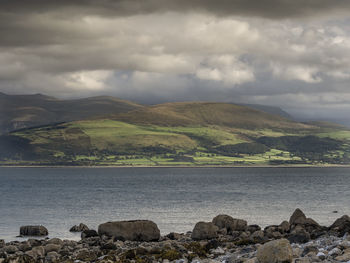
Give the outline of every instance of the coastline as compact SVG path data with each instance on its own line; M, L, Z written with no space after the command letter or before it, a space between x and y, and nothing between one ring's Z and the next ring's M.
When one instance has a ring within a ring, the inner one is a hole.
M81 233L81 240L63 240L59 238L47 238L48 232L44 226L22 226L20 231L27 234L27 240L6 242L0 239L0 263L64 262L69 263L77 262L124 263L213 263L261 263L282 262L286 263L337 262L349 262L350 258L350 217L345 215L339 218L329 227L319 225L315 220L307 217L300 209L296 209L289 219L278 225L272 225L262 228L257 225L248 225L244 219L237 219L227 215L218 215L210 222L199 222L194 226L193 230L186 233L176 233L172 232L166 235L161 235L158 227L153 221L145 220L117 221L99 224L97 231L90 229L83 223L72 227L70 231ZM37 232L38 228L42 230L43 234L40 238L28 235Z
M84 165L1 165L0 163L0 168L92 168L96 169L97 168L350 168L350 164L344 165L333 164L319 165L157 165L153 166L141 165L90 165L92 166Z

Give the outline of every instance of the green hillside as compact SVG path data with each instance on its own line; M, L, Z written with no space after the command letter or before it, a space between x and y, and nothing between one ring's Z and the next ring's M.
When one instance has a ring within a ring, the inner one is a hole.
M116 114L130 111L144 107L140 105L132 102L112 97L104 96L94 97L82 99L68 100L61 100L51 97L39 94L31 95L7 95L0 92L0 134L20 129L44 125L92 118L109 114Z
M42 165L142 165L150 166L165 165L275 165L286 164L291 165L304 164L308 165L321 164L348 164L350 153L350 131L345 127L321 123L307 124L295 122L285 118L243 106L221 103L198 102L194 103L171 103L142 108L119 114L112 114L107 117L58 124L16 131L0 136L0 164L5 165L33 164Z

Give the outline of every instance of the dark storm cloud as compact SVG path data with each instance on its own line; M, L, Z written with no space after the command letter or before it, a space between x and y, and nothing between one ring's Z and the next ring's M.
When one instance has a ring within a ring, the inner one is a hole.
M322 15L328 15L333 12L340 14L345 14L349 11L350 5L349 0L251 0L175 0L101 0L97 1L91 0L61 0L57 1L51 0L30 0L26 1L18 0L3 0L1 4L1 10L4 12L30 12L37 13L51 11L74 13L79 12L84 14L103 15L101 16L112 15L132 15L171 11L179 12L206 12L218 15L226 15L255 16L276 19L294 17L306 17Z
M0 12L0 92L13 93L43 93L64 98L107 94L147 103L180 100L203 100L281 105L298 114L304 111L311 114L320 113L347 117L350 106L350 22L347 17L350 12L350 0L176 0L101 0L97 1L87 0L26 0L1 0Z

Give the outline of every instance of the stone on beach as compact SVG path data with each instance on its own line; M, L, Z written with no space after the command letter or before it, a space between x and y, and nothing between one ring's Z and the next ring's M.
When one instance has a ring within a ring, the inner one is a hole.
M101 235L112 236L116 238L121 240L140 241L155 241L159 240L160 236L160 230L154 222L147 220L133 220L131 221L121 221L109 222L99 225L98 230L98 234Z
M211 222L198 222L195 226L192 233L191 238L195 240L201 240L210 239L218 237L218 234L219 228Z
M293 253L292 248L288 240L286 239L280 239L278 240L270 241L259 247L257 254L258 262L261 263L285 263L292 262L293 257Z
M338 233L339 236L343 236L345 233L349 233L350 231L350 217L346 215L344 215L336 220L328 229Z
M90 230L86 230L81 233L81 237L82 239L91 237L95 237L98 236L98 232L97 234L96 230L92 230L88 229Z
M20 235L23 236L46 236L48 235L48 231L46 227L39 225L35 225L37 226L24 226L20 227Z
M78 224L80 225L73 225L75 226L71 227L70 232L82 232L86 230L89 230L88 226L82 223Z
M303 212L298 208L294 211L294 212L290 218L289 223L291 225L299 225L310 226L319 227L319 224L314 220L310 218L307 218Z
M231 233L233 231L245 231L247 228L247 221L240 219L235 219L228 215L217 215L212 221L212 223L218 227L220 229L221 229L225 228L226 229L228 233Z

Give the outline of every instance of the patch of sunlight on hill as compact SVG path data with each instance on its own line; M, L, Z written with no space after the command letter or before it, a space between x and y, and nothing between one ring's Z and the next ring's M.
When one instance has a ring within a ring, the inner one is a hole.
M100 150L106 149L108 150L115 149L124 150L136 148L140 148L150 146L159 146L168 147L176 149L184 149L188 150L196 147L197 143L185 135L165 131L157 130L153 131L141 126L110 120L100 120L98 121L80 121L74 123L70 126L80 128L90 138L91 144Z

